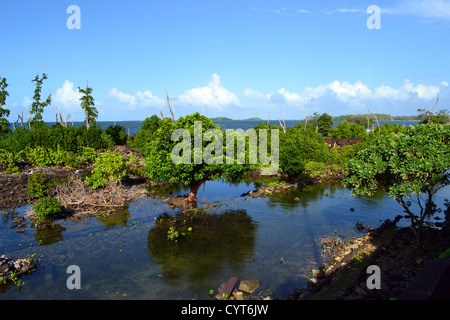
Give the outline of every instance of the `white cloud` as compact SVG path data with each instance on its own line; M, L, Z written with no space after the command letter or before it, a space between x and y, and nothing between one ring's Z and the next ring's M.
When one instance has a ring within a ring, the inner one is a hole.
M448 87L449 85L449 83L448 82L444 80L445 81L442 81L440 85L444 87Z
M239 105L239 101L236 95L225 88L221 84L219 75L213 73L212 79L207 86L198 88L194 88L186 91L177 98L183 103L197 105L205 104L204 105L220 109L224 106L229 105Z
M58 88L55 94L52 98L52 105L56 105L57 108L61 107L64 109L75 110L80 108L81 103L80 99L83 95L78 90L74 88L74 84L68 80L66 80L61 88Z
M435 97L439 93L440 89L438 86L430 85L428 86L421 84L416 85L408 80L406 80L403 86L396 89L388 86L384 85L379 86L375 91L374 98L382 98L394 100L406 100L411 97L411 93L415 93L419 99L429 100Z
M346 102L352 98L366 98L370 96L372 92L369 88L360 81L358 81L353 85L347 82L341 83L337 80L327 85L327 88L331 90L335 94L339 100Z
M109 92L109 96L114 98L120 102L129 106L135 106L136 104L136 97L129 94L124 93L116 88L112 88Z
M243 92L244 96L249 97L247 98L258 99L265 99L265 95L261 92L257 90L249 88L245 88Z
M153 95L151 91L137 92L136 95L131 95L118 90L117 88L113 88L109 91L108 95L123 104L129 109L134 110L140 107L158 107L164 104L164 100L158 97Z

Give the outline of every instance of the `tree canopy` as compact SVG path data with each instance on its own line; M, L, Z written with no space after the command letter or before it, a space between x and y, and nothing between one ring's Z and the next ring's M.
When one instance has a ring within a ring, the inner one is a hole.
M448 171L450 167L450 127L446 125L433 124L431 125L422 124L405 128L402 132L395 134L381 135L375 139L364 149L358 152L355 158L351 159L345 167L346 174L343 181L345 186L351 188L353 194L359 196L366 195L371 196L379 188L383 188L394 199L400 204L411 219L411 228L415 235L417 244L421 246L421 230L424 219L433 212L433 195L441 188L449 184L450 175ZM418 219L413 211L419 212Z
M190 187L189 201L194 201L199 187L204 182L208 180L216 180L220 178L227 180L239 180L250 168L249 161L242 164L236 162L232 164L226 163L225 158L225 152L216 155L211 146L219 147L226 151L226 146L223 132L208 118L197 113L184 117L180 117L175 123L170 119L161 120L153 140L148 143L145 151L146 167L150 180L157 182L167 181L172 183L180 182ZM210 136L209 139L204 138L206 132L210 129L218 129L221 136ZM198 137L195 126L196 121L201 122L201 137ZM181 131L184 135L179 135L177 129L186 129ZM174 155L180 160L185 160L179 161L174 160ZM207 157L208 154L213 157Z

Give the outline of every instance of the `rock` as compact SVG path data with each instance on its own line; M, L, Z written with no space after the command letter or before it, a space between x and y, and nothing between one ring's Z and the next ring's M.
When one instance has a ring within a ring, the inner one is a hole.
M25 233L25 229L16 229L16 231L15 229L16 233Z
M260 285L260 281L258 280L243 280L240 282L239 289L240 290L246 293L251 294L258 289Z
M244 300L244 293L242 291L238 290L234 291L233 291L232 295L234 296L236 300Z

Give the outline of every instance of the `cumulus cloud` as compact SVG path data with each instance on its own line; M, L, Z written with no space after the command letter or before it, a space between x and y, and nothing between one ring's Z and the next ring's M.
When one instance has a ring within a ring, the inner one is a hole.
M394 100L406 100L411 97L411 93L415 93L419 99L429 100L436 97L440 90L439 86L430 85L428 86L421 84L416 85L408 80L406 80L403 86L396 89L388 86L384 85L379 86L375 91L374 98L382 98Z
M183 103L195 105L199 105L204 104L204 105L220 109L225 106L230 105L239 105L239 101L236 95L225 88L221 84L219 75L213 73L212 80L204 87L194 88L186 91L178 97L178 100Z
M57 89L55 94L52 97L52 105L57 105L58 109L72 111L80 109L81 102L80 99L82 97L82 93L79 92L78 87L76 89L73 82L66 80L61 88Z
M117 88L113 88L109 91L108 95L118 101L129 109L134 110L141 107L159 107L164 104L164 100L158 97L153 95L151 91L138 92L134 95L131 95L118 90Z
M445 81L442 81L440 85L444 87L448 87L449 86L448 82L444 80Z
M362 82L358 81L353 85L347 82L341 83L337 80L327 85L327 88L333 92L337 97L340 101L346 102L352 98L365 98L369 97L373 92L365 85Z

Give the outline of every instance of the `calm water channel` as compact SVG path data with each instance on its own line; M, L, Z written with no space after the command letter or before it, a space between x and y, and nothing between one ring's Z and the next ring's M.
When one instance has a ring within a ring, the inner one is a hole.
M217 288L232 276L236 276L240 279L259 279L261 283L259 290L267 295L269 289L275 297L287 296L295 287L301 288L306 286L308 275L321 264L321 249L318 243L319 239L335 232L349 238L359 234L355 226L357 222L367 225L377 226L380 222L402 213L400 206L385 193L381 192L370 198L354 198L349 191L337 185L320 185L310 186L281 197L249 199L240 195L257 187L252 183L231 184L221 181L206 182L205 188L201 187L197 198L220 205L211 210L197 223L191 224L192 230L176 243L167 239L167 230L162 230L154 220L165 212L167 217L178 215L179 211L170 209L162 198L154 199L147 198L134 200L128 208L106 218L92 217L84 221L56 220L54 229L38 231L28 225L24 234L17 233L9 227L14 216L13 210L2 210L0 217L0 253L10 257L24 257L33 254L40 259L40 265L35 272L21 279L25 282L20 288L14 285L4 287L0 293L0 299L190 299L212 299L208 294L212 288L217 294ZM69 275L66 271L69 265L78 265L81 271L81 290L69 290L65 284ZM440 191L435 201L441 208L445 198L450 198L449 187ZM172 195L186 194L187 190L179 187L172 189ZM25 216L26 206L15 209L19 216ZM410 223L403 219L401 225Z

